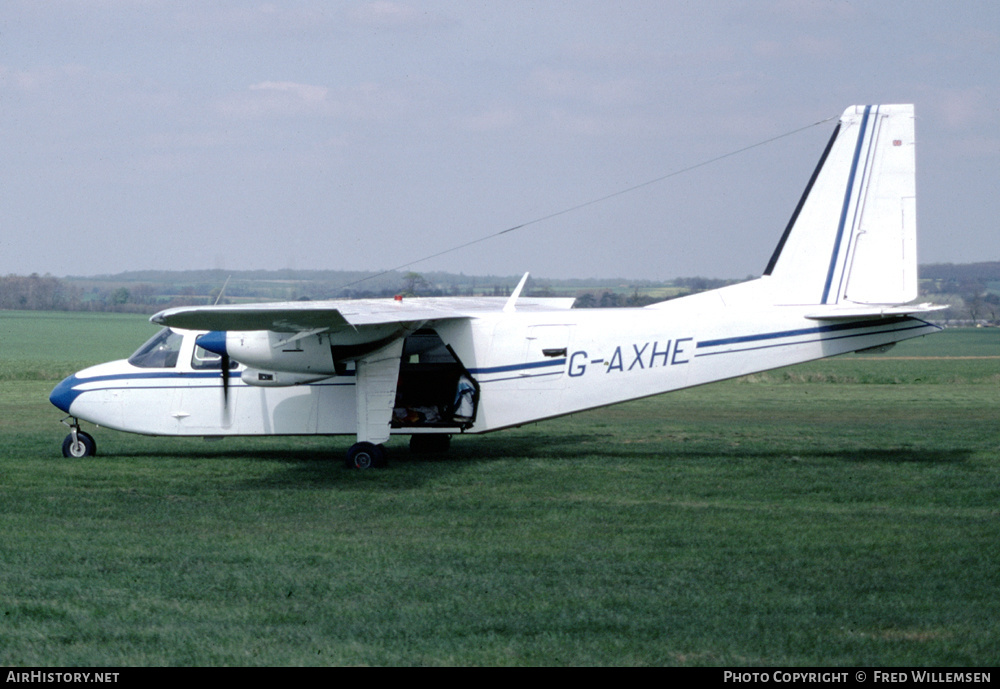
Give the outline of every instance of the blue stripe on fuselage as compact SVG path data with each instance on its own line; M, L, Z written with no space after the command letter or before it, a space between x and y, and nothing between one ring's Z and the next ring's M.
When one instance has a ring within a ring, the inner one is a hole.
M175 378L183 380L202 379L221 379L221 373L216 371L202 372L186 372L165 371L161 372L129 373L102 375L91 377L79 377L74 374L60 382L52 391L49 398L51 403L62 411L69 413L70 405L82 394L91 390L77 389L77 386L116 381L135 380L159 380Z
M549 361L541 361L528 363L469 369L469 373L476 375L486 375L496 373L504 373L522 370L531 370L541 368L556 366L563 366L566 362L566 358L562 358Z
M81 395L87 392L116 388L141 389L136 385L111 385L104 387L81 390L78 386L143 380L156 381L174 380L178 382L192 382L196 380L219 380L218 385L201 385L197 387L221 387L221 372L213 370L204 372L154 371L139 373L134 372L86 377L80 377L75 374L58 383L49 395L50 402L62 411L69 413L70 406ZM475 376L565 366L566 358L551 360L521 364L516 364L474 369L468 371ZM191 385L164 386L149 387L166 390L181 387L195 387ZM231 385L245 385L238 376L234 376ZM330 376L342 378L353 378L353 371L348 371L346 376ZM352 380L333 384L338 385L355 385ZM310 386L317 385L324 386L332 383L311 383ZM549 371L541 375L553 375Z
M712 347L722 345L788 337L860 328L864 327L864 323L852 322L798 329L751 335L733 337L702 341L697 344L695 348Z
M879 322L866 321L843 323L742 336L702 341L696 344L697 349L736 344L758 343L770 340L862 329L865 331L830 337L824 337L803 341L711 352L701 352L695 356L706 356L745 351L758 348L805 344L820 341L881 334L929 327L940 328L917 318L901 317ZM904 325L906 327L894 327L874 330L870 328L882 326L899 326Z

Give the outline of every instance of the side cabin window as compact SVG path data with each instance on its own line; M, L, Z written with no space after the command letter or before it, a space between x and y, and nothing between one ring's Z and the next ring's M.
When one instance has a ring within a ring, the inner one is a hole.
M222 357L218 354L206 350L200 346L196 345L192 355L191 365L194 370L221 370L222 366ZM230 360L228 369L233 370L237 368L239 364L234 360Z
M128 360L133 366L144 368L172 368L176 366L183 337L168 328L164 328L138 349Z

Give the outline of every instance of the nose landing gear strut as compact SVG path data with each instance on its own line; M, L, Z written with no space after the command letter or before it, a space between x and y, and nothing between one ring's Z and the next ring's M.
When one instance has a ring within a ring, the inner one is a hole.
M61 422L70 428L70 434L66 436L62 444L62 452L65 457L80 458L96 455L96 443L93 437L89 434L81 430L78 421L75 417L70 416L63 419ZM72 422L67 422L70 418Z

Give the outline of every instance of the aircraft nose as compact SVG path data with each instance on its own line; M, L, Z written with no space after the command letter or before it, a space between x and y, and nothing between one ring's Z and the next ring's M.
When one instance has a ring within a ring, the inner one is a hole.
M75 385L79 382L74 374L60 382L52 391L49 398L50 402L55 406L66 413L70 413L70 407L73 401L79 396L80 392L74 389Z

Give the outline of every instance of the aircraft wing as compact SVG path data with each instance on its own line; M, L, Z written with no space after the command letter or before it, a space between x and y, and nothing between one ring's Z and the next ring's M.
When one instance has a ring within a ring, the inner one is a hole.
M501 311L509 302L508 297L424 297L426 298L339 300L307 302L285 302L206 306L178 307L159 312L150 319L153 323L182 329L220 331L248 331L269 330L277 332L294 333L310 331L336 330L341 328L462 318L473 318L482 313ZM573 303L573 298L541 298L523 297L516 300L516 311L541 311L570 309Z

